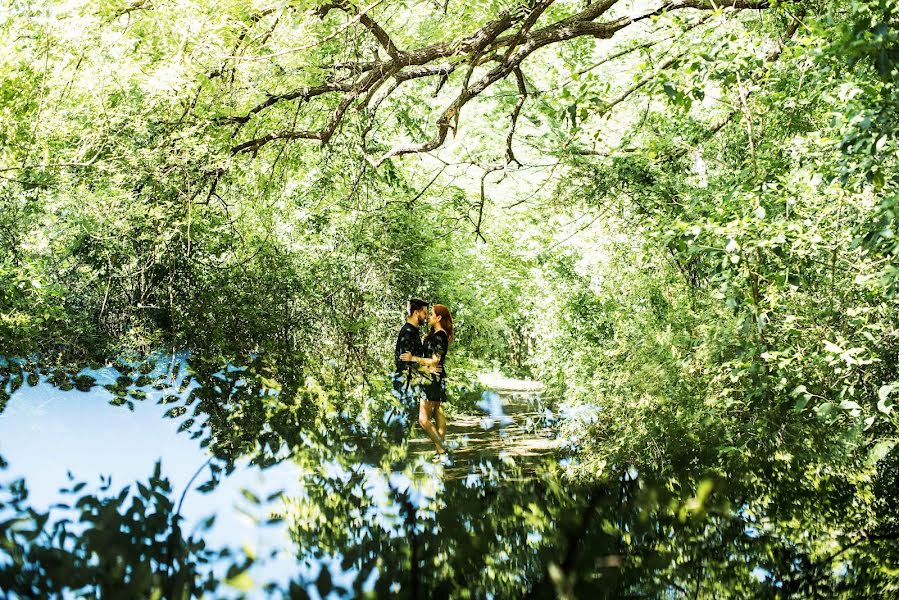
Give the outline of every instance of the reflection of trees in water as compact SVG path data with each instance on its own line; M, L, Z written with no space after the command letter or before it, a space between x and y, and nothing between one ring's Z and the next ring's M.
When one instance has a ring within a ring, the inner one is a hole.
M301 467L299 486L285 495L283 513L299 561L340 556L343 568L358 573L350 593L361 596L368 581L378 595L481 597L626 597L851 596L862 590L888 590L889 575L882 566L896 561L899 468L892 448L882 447L869 479L848 481L838 475L809 477L770 460L760 473L712 474L699 464L667 477L606 467L602 476L567 478L557 456L547 456L525 467L485 459L452 477L414 454L409 446L409 420L384 386L351 388L337 373L322 372L316 379L280 371L264 356L254 356L233 368L196 357L185 363L115 364L117 375L102 386L112 394L110 403L128 410L135 402L156 401L170 406L165 415L180 422L179 429L214 455L197 489L210 493L241 457L262 469L290 459ZM232 580L252 564L251 558L203 547L201 533L185 537L169 483L157 472L131 496L125 491L78 496L83 485L73 483L68 495L80 525L29 509L23 481L3 486L0 504L6 516L0 523L0 585L18 595L50 595L65 589L149 596L154 589L169 597L215 589L222 583L212 575L212 563L227 561ZM3 405L21 385L37 385L39 373L59 389L89 391L99 384L87 375L10 362L1 368ZM294 581L284 592L301 597L303 585L317 584L323 592L337 585L325 574L313 582Z
M118 492L110 491L111 481L105 480L98 493L79 494L87 483L71 481L71 488L62 490L64 504L55 504L53 513L38 512L27 505L27 489L22 479L0 487L0 554L0 589L14 598L48 598L74 594L107 598L191 598L216 589L219 583L210 569L215 561L234 561L234 571L249 567L244 558L232 557L229 551L206 548L202 533L212 525L209 520L194 532L182 532L182 519L174 507L170 482L161 475L159 462L147 482L137 482L136 494L128 484ZM75 516L74 520L59 516L61 512Z

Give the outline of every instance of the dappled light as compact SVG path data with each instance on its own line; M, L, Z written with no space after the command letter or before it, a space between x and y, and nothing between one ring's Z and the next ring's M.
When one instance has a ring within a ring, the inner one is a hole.
M0 430L0 595L4 598L755 598L890 598L899 596L899 458L895 402L899 389L899 30L897 1L517 0L336 0L13 0L0 5Z

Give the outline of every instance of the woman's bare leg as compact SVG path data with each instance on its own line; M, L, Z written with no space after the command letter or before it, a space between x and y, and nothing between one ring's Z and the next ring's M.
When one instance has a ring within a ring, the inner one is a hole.
M435 413L436 417L436 429L438 434L442 440L445 440L446 432L446 419L442 404L440 402L437 406Z
M428 436L435 444L438 453L442 454L446 452L441 443L441 438L438 434L433 425L430 418L435 407L433 406L435 403L423 399L420 401L419 418L419 423L425 431Z

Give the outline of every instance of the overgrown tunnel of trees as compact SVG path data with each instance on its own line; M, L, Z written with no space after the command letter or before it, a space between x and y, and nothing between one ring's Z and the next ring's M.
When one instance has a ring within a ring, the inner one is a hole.
M899 598L899 345L899 1L887 0L3 0L0 7L0 592L3 598L380 597L431 598ZM454 329L445 365L448 460L428 461L433 445L392 384L394 345L411 297L450 307Z

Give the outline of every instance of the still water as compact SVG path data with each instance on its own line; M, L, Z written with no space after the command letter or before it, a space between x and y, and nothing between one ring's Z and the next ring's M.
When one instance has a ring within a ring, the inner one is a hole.
M139 365L122 364L75 373L47 372L0 362L0 456L8 465L0 473L0 598L37 598L35 579L18 579L13 559L31 548L57 549L42 522L30 542L10 533L20 519L40 521L31 510L52 512L49 524L67 518L78 543L92 539L82 506L60 507L88 494L113 499L126 486L134 502L150 497L142 486L158 468L171 485L159 503L135 516L116 515L102 526L137 535L111 553L87 543L89 557L73 577L54 580L63 597L99 597L99 585L79 578L111 554L112 586L119 584L116 559L138 540L163 583L149 586L160 597L187 597L167 592L175 575L187 572L193 582L208 582L206 598L454 597L459 598L653 597L660 598L699 597L698 590L734 589L735 597L778 596L788 588L802 591L818 585L819 572L793 557L807 535L802 529L776 528L768 516L771 494L754 497L743 480L700 471L680 478L607 463L581 451L603 420L601 405L544 406L538 393L523 400L481 388L452 398L464 410L452 413L447 433L454 460L448 465L430 463L433 446L423 436L414 413L391 396L389 385L347 386L339 373L330 379L296 378L252 357L240 368L182 355L160 355ZM28 485L27 510L17 507L15 479ZM832 572L837 579L855 576L847 562ZM164 528L135 527L162 514ZM187 553L176 566L170 540ZM205 544L205 549L183 542L192 536ZM5 581L18 585L19 593L1 589ZM41 568L47 567L46 553L37 557ZM101 597L129 597L106 590Z
M445 546L448 553L458 552L457 541L492 536L505 547L498 552L501 560L544 539L538 528L517 527L508 533L489 520L478 523L492 508L501 485L512 490L527 480L514 476L505 482L512 454L534 453L533 435L524 434L525 446L511 442L511 420L495 392L484 392L478 405L483 414L454 422L449 433L463 443L452 466L430 464L427 440L410 438L415 415L375 408L352 416L340 410L337 428L312 419L306 429L283 424L283 414L254 414L262 396L277 396L264 376L232 365L198 376L187 353L171 355L160 354L143 363L80 370L65 383L51 373L23 373L0 414L0 454L10 466L0 472L0 485L22 478L28 487L28 505L40 512L51 511L51 522L65 516L77 524L79 515L63 504L74 499L63 491L75 487L79 494L111 495L130 485L129 502L157 466L172 486L171 497L182 519L181 532L201 538L210 549L232 548L232 556L253 557L252 567L237 576L227 570L234 560L221 560L210 567L221 584L214 597L281 597L292 582L312 598L352 597L377 591L418 593L421 582L436 574L409 573L410 552L421 559L429 547ZM223 413L241 426L230 432L211 423ZM497 521L516 516L508 508L498 513ZM552 414L541 406L536 414L551 421ZM9 517L9 507L0 507L0 522ZM432 534L442 529L446 532L439 542ZM290 413L305 414L301 405Z
M202 534L208 547L246 549L258 558L247 574L256 582L286 582L291 579L317 581L321 569L327 569L333 582L349 588L357 573L341 569L339 556L330 560L298 559L283 519L264 524L273 514L284 513L277 498L263 507L250 500L245 491L262 498L296 493L301 471L295 463L287 459L262 470L247 458L237 459L234 471L221 479L213 491L204 494L196 489L210 476L207 463L213 455L181 430L182 421L166 418L176 394L182 402L198 384L193 380L181 390L187 368L187 355L161 356L148 378L169 383L162 389L132 385L130 390L141 390L146 398L115 406L115 395L102 386L113 384L121 374L114 368L84 369L79 374L92 376L97 384L88 391L61 390L41 375L35 386L23 385L12 395L0 417L0 453L10 466L0 473L2 483L24 477L29 491L29 505L42 512L67 499L60 491L76 482L86 482L80 493L96 492L110 479L114 491L150 476L159 460L163 477L170 480L175 500L181 499L182 531L197 531L201 522L215 515L213 526ZM266 596L259 585L244 591L250 597ZM306 589L312 598L321 597L314 584ZM217 597L230 596L226 585L216 593ZM219 566L217 576L224 577L224 566ZM166 377L174 371L180 373L176 378Z

